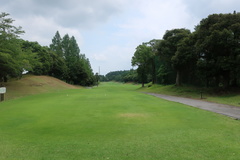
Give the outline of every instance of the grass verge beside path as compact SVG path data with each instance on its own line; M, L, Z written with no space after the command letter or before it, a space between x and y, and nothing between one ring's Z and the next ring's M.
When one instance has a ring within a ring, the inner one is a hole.
M239 151L240 145L240 122L224 116L191 107L177 103L167 101L148 95L143 94L136 91L140 86L120 84L116 83L103 83L99 86L92 89L70 90L61 91L54 93L49 93L30 96L0 103L0 160L10 160L14 159L23 160L110 160L155 160L159 159L170 160L217 160L221 159L236 160L240 160L240 155Z
M203 100L213 102L224 104L232 105L240 107L240 92L222 93L217 92L210 89L204 88L199 88L187 86L181 86L169 85L163 86L165 85L151 85L153 86L149 87L140 88L139 91L143 92L156 93L170 95L182 97L198 99L201 99L201 93L202 91Z

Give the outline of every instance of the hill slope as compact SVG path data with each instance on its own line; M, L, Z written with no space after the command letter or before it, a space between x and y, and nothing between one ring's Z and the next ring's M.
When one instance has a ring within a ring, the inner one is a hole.
M25 75L19 80L11 80L3 85L7 88L7 91L5 95L5 100L7 100L25 96L35 94L41 93L52 92L67 89L77 89L81 87L71 85L64 82L58 79L48 76L41 76L29 75Z

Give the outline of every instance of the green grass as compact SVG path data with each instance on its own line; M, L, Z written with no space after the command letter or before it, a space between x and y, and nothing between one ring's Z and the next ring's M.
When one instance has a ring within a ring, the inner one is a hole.
M199 88L191 86L184 86L166 85L151 85L153 86L149 87L140 88L139 91L144 92L149 92L163 94L177 96L190 98L199 99L201 98L201 91L204 99L204 100L213 102L231 105L238 106L240 107L240 92L234 91L236 92L232 92L226 93L228 92L222 92L222 93L211 88Z
M71 160L136 160L154 160L158 159L171 160L217 160L221 159L236 160L240 159L240 155L239 151L240 145L240 122L224 116L183 105L178 103L170 102L156 98L152 96L143 94L136 91L140 86L114 83L105 83L92 89L87 89L69 90L30 96L0 103L0 160Z

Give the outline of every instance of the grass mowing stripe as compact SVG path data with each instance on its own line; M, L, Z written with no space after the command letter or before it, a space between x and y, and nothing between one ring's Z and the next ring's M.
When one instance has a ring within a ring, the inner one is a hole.
M117 84L119 83L103 83L100 87L91 89L69 90L54 93L42 94L23 98L6 102L0 104L0 159L49 160L60 159L76 159L97 160L112 159L116 160L129 159L147 160L152 159L212 159L239 159L240 155L238 151L240 146L240 140L239 135L240 127L240 123L229 118L216 114L180 104L159 99L151 96L136 92L136 89L140 86Z

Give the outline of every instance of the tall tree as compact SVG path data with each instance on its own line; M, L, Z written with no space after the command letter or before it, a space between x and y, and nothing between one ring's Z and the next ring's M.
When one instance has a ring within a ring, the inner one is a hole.
M80 54L80 49L74 36L70 37L67 33L62 39L61 37L58 30L52 40L52 44L50 45L50 49L57 54L52 53L52 57L58 62L53 64L53 69L51 70L51 74L66 80L69 83L83 85L92 85L96 81L91 68L89 60L85 57L85 55Z
M144 87L144 83L148 80L147 79L149 72L149 62L151 58L152 54L152 48L144 43L141 45L140 45L137 47L133 57L132 58L132 66L138 66L137 73L138 71L138 75L140 78L142 83L142 87Z
M24 50L24 52L30 52L30 54L34 57L30 59L33 68L31 72L37 75L48 75L51 69L51 68L53 61L52 57L51 56L49 48L41 46L38 42L34 42L24 41L22 44L22 50Z
M69 49L70 45L70 38L68 34L66 34L63 38L62 43L61 47L62 45L63 56L65 60L66 58L70 53L69 54L70 47Z
M150 73L151 71L152 80L152 84L155 84L157 80L157 69L159 62L158 52L157 48L159 43L160 43L160 40L154 39L146 43L144 43L144 44L151 47L152 51L149 58L149 62L148 63L152 65L150 66L151 70Z
M52 41L53 41L51 45L50 46L51 50L55 52L59 51L59 53L62 52L62 57L61 54L56 54L61 57L57 59L61 60L58 62L62 64L62 59L65 63L66 67L66 69L64 69L64 74L65 80L69 83L83 85L90 85L94 84L96 80L91 68L90 61L86 58L84 54L80 54L80 49L74 36L70 37L67 33L61 40L60 34L57 32ZM55 72L59 73L59 71L55 67Z
M20 35L24 33L24 32L20 26L18 27L12 25L12 23L15 21L11 18L7 18L10 14L3 12L0 15L0 30L1 40L5 40L9 39L18 38L19 36Z
M186 75L187 76L193 77L194 76L192 73L194 73L190 70L195 68L196 60L196 54L194 46L195 42L193 36L192 37L188 31L186 31L185 35L186 37L183 35L182 39L178 42L177 49L174 56L171 59L173 67L176 71L176 85L179 86L182 84L183 76L184 75L186 76L183 78L187 79ZM192 74L190 75L187 73L190 73Z
M79 77L80 79L79 73L81 69L80 60L79 61L80 50L74 37L72 35L71 39L67 33L63 38L62 44L63 48L63 53L66 63L66 64L68 68L68 77L67 81L70 83L72 83L76 84L78 80L80 81Z
M183 29L175 29L166 31L165 35L163 36L163 40L159 45L159 49L158 47L160 59L161 58L166 62L162 64L165 65L165 69L166 67L169 71L173 70L170 68L172 67L175 69L176 73L176 82L175 80L176 85L180 85L181 83L181 71L183 67L183 62L180 58L180 53L182 52L176 52L178 51L178 47L181 47L181 42L187 37L191 34L190 30L182 28ZM169 73L171 73L170 71ZM172 73L174 73L173 71Z
M19 75L20 77L23 70L22 65L21 53L22 53L20 45L20 41L18 39L19 35L23 33L25 33L24 32L21 27L16 27L12 25L12 24L14 20L10 18L8 18L9 14L4 12L0 14L0 69L1 67L0 76L0 81L3 81L1 80L7 81L7 76L18 77Z
M57 31L55 35L52 40L52 44L50 44L50 49L55 52L55 53L61 57L63 57L63 52L62 48L63 50L62 43L62 39L59 32Z
M240 65L239 60L240 52L239 40L240 42L240 13L235 13L233 14L216 14L210 15L206 18L202 20L198 26L196 27L195 32L197 39L196 47L198 55L198 68L201 75L205 75L202 78L206 83L207 86L217 86L221 85L227 87L230 85L236 85L237 81L239 84L239 71Z
M66 79L68 75L68 70L67 66L63 57L61 57L56 53L52 51L48 52L50 53L52 60L52 65L49 72L49 75L57 78L62 80L66 80Z

